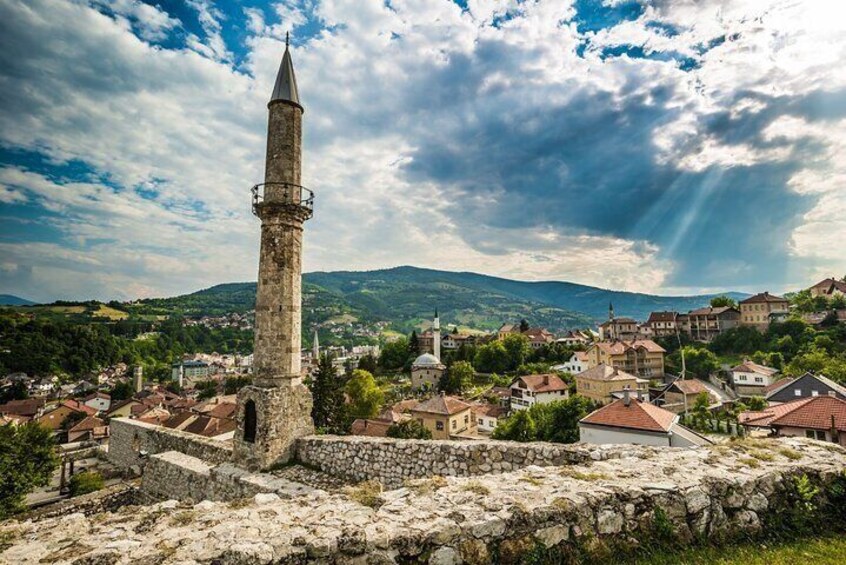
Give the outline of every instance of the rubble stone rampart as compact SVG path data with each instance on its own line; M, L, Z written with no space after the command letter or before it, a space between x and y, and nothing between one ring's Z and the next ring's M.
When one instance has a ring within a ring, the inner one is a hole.
M210 439L197 435L125 418L117 418L110 421L110 436L108 460L124 470L135 469L141 471L150 456L168 451L176 451L202 460L212 464L220 464L230 460L232 451L230 443Z

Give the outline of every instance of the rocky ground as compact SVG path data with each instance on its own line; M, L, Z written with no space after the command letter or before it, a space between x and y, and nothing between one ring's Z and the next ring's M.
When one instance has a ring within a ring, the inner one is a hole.
M754 532L780 495L783 485L796 477L810 476L822 484L846 473L846 450L833 445L801 439L744 442L694 450L633 447L620 458L586 465L559 467L531 467L515 472L469 478L434 478L409 481L405 487L383 492L375 482L353 486L329 485L289 500L270 493L228 503L200 502L193 505L168 501L146 506L131 506L87 517L79 513L38 521L7 522L0 526L0 562L12 564L45 563L103 564L216 563L393 563L400 559L439 564L492 562L515 560L530 542L549 548L585 535L614 536L636 543L632 538L647 519L654 520L657 505L682 539L740 529ZM306 470L283 470L290 479L308 481Z

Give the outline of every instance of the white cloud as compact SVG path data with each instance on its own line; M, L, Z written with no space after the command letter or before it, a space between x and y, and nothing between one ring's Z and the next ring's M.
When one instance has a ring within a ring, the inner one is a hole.
M306 24L309 12L327 28L292 49L305 111L305 183L317 192L316 215L306 229L305 269L364 269L404 264L478 271L524 279L558 279L651 292L662 289L675 266L661 247L635 236L610 235L544 224L503 225L487 214L492 206L509 209L493 178L488 192L478 192L478 213L455 213L457 187L408 177L421 143L437 133L445 146L463 139L461 134L493 119L509 120L515 106L537 110L526 122L507 124L524 133L548 128L544 107L563 107L586 92L598 100L604 94L621 108L637 96L654 105L654 92L664 92L667 122L654 124L656 159L692 170L783 161L791 156L791 144L765 147L750 139L726 142L709 129L709 116L725 110L733 120L767 112L765 97L790 96L846 87L846 72L841 67L845 42L832 14L810 3L757 2L656 2L642 17L591 36L592 49L580 58L572 2L545 0L531 2L470 0L466 12L452 2L425 0L334 0L277 3L272 14L246 8L247 55L237 71L221 31L231 18L208 0L190 0L203 25L204 37L188 37L188 49L162 49L145 42L160 39L180 24L160 9L132 0L110 3L111 18L79 2L0 0L5 33L0 45L24 50L26 57L2 56L0 143L39 152L58 164L81 160L111 181L65 182L14 166L0 171L0 202L32 201L57 214L53 227L65 235L66 242L8 244L2 249L5 281L27 281L42 297L127 296L184 292L214 283L255 278L258 225L249 212L248 187L262 178L267 97L282 53L284 32ZM794 233L792 252L811 266L796 274L797 283L824 266L845 270L844 257L834 257L832 238L843 235L843 197L836 190L846 171L826 168L842 154L843 145L830 126L796 125L828 149L818 163L793 176L793 190L822 198ZM698 46L724 34L730 39L700 56L701 68L686 74L672 61L598 57L602 47L630 43L696 57ZM655 18L679 28L673 37L644 24ZM774 124L764 142L786 137ZM490 23L508 12L516 16L494 28ZM134 188L152 189L157 195L147 199Z

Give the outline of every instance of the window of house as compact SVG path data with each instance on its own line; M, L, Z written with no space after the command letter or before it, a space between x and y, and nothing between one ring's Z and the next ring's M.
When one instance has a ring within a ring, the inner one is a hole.
M480 425L484 425L484 420L481 418L478 419L478 424Z
M464 423L467 424L469 423L469 416L467 415L465 415L464 419Z
M818 396L819 394L817 390L812 390L811 392L811 396L814 397Z
M451 425L452 429L456 429L457 425L457 421L455 420L451 420Z
M812 430L806 430L805 433L806 437L811 439L815 439L815 432Z
M439 431L443 431L444 429L444 425L443 421L436 421L436 430Z
M755 377L755 382L758 383L763 383L763 378L761 377Z
M820 440L821 441L825 441L826 439L826 432L824 431L818 431L820 430L816 431L816 439Z
M801 389L795 389L794 391L794 395L798 397L802 396L801 395Z

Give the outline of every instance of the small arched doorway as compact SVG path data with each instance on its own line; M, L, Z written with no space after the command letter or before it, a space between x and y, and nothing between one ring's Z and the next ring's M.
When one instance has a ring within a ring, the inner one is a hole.
M244 432L243 439L245 442L254 443L256 435L257 419L255 403L253 400L249 400L245 403L244 412Z

